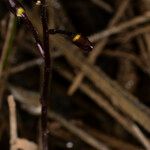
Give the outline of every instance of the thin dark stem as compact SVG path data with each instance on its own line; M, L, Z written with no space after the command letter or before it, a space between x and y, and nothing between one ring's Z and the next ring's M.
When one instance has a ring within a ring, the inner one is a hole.
M72 36L76 34L77 33L75 33L68 31L57 29L49 29L48 32L50 34L58 34L56 33L61 34L63 34L68 36Z
M40 40L39 35L37 31L31 22L26 14L25 10L21 3L19 1L13 0L8 0L8 6L10 11L17 17L23 20L24 23L32 34L34 39L35 39L36 45L42 57L44 58L44 52L42 44Z
M31 22L25 14L25 17L21 19L25 20L24 21L26 25L33 35L34 39L35 39L36 45L40 53L43 58L45 57L44 53L44 49L40 40L39 37L38 33L34 27Z
M49 46L49 42L48 25L48 15L47 11L46 0L42 0L41 3L41 17L43 29L43 39L44 55L44 76L43 87L41 97L42 110L41 119L42 138L42 149L44 150L48 150L48 146L47 137L48 139L47 132L47 109L49 86L50 78L51 64L50 57Z

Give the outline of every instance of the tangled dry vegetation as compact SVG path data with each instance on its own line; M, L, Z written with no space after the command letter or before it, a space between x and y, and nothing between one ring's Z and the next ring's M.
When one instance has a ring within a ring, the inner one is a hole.
M72 149L76 150L90 150L94 149L99 150L150 150L150 108L150 46L150 0L106 0L78 0L74 1L60 0L49 0L48 6L49 16L49 28L55 28L64 29L68 31L81 32L89 37L90 41L92 41L94 46L93 50L88 54L84 54L81 50L71 43L66 37L58 35L50 35L50 51L53 65L51 83L51 88L49 91L50 97L48 108L49 149L54 150ZM19 19L18 21L13 15L9 13L4 0L0 1L0 26L0 45L1 49L0 70L0 149L10 149L15 150L18 148L25 150L35 150L41 147L39 128L39 119L41 106L39 102L43 65L43 61L37 52L31 35ZM39 20L39 6L30 1L24 0L24 4L28 12L29 17L41 35L42 34L41 23Z

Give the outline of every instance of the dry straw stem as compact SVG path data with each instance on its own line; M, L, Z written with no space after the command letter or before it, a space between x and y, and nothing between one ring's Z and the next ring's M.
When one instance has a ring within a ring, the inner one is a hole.
M7 75L5 74L10 75L11 75L25 70L36 65L40 65L44 63L42 62L44 62L42 58L37 58L39 59L36 59L26 62L23 63L11 68L10 69L5 71L3 74L3 75Z
M111 135L107 135L103 133L102 133L99 131L94 129L88 128L85 129L88 130L89 134L90 133L97 138L103 141L113 148L119 150L144 150L144 148L142 148L139 146L131 144L127 142L121 140L121 139L115 137L109 136Z
M99 130L89 127L86 125L82 123L82 125L79 125L81 128L87 131L94 137L101 141L102 141L107 144L111 148L119 150L143 150L145 149L140 146L138 146L122 140L122 139L117 138L111 135L106 134L102 132ZM55 122L55 120L53 123L49 124L48 129L49 127L49 130L53 136L60 138L66 141L66 140L69 141L69 140L72 139L72 135L73 137L72 133L67 132L66 134L66 131L59 122ZM77 128L78 126L74 121L73 123ZM55 125L57 126L52 126Z
M149 75L150 71L150 51L149 36L150 38L148 31L142 34L142 35L137 37L137 44L139 45L140 51L140 59L142 60L145 67L142 68L145 69L146 73L148 73ZM141 1L137 1L139 5L139 10L141 10L141 14L145 14L146 11L147 13L150 9L150 5L149 7L150 1L144 0ZM133 13L132 9L130 9L130 14L128 15L133 16L134 16L134 11ZM143 30L144 32L144 29Z
M149 68L150 68L150 41L149 43L150 39L150 33L148 32L144 33L143 32L143 37L144 43L146 47L146 52L148 59L146 61ZM147 11L150 11L150 1L148 0L141 0L143 1L138 1L139 5L139 9L141 10L141 14L143 14Z
M148 74L149 76L150 74L150 67L149 60L150 62L149 57L147 53L147 49L145 45L145 43L142 37L143 36L139 36L137 39L137 42L140 49L140 56L141 60L145 63L144 64L143 68L145 68L145 70Z
M5 70L2 74L2 76L7 76L5 75L9 76L7 75L12 75L25 70L36 65L40 65L44 63L43 59L41 58L37 58L39 59L34 59L30 61L29 61L19 64L18 65ZM52 53L52 58L56 58L61 56L62 55L60 51L58 52L56 52Z
M115 39L115 41L123 43L127 43L128 42L132 39L139 35L149 32L150 32L150 26L148 25L140 27L139 27L129 32L123 33L123 36L122 33L120 37L119 35L119 37Z
M147 150L150 150L150 143L147 138L145 138L144 134L143 134L137 125L132 126L133 129L138 136L142 141L144 145Z
M10 14L9 25L8 23L7 33L5 38L4 45L2 49L2 52L0 60L0 79L1 85L3 84L3 86L1 86L0 90L0 106L1 108L2 96L3 98L3 93L5 90L5 81L7 78L7 76L2 77L2 74L4 70L4 68L7 63L8 56L11 49L9 48L13 48L11 46L14 35L15 23L15 18L13 14Z
M33 115L40 115L41 113L41 105L39 101L38 101L40 96L39 93L38 93L31 91L25 89L19 86L15 86L10 84L8 84L9 89L14 97L21 103L22 108L28 112Z
M17 141L18 136L17 135L17 128L16 113L16 105L14 99L12 95L9 95L7 101L8 99L9 110L10 116L9 114L10 118L10 149L12 150L16 150L16 148L14 146Z
M5 62L7 58L8 55L11 42L14 32L15 20L15 16L12 14L10 14L10 16L8 28L6 37L2 51L2 53L0 61L0 78L3 71L4 67L4 66L6 62Z
M10 119L10 149L12 150L16 150L20 149L25 150L36 150L38 149L37 145L33 142L26 140L28 139L18 138L17 133L17 126L16 111L16 105L14 99L12 95L11 95L7 97L9 98L7 99L9 107Z
M112 57L125 58L125 59L130 61L132 62L140 68L141 70L149 75L150 75L150 71L145 62L145 59L141 58L142 55L138 56L136 54L125 52L124 51L120 49L121 50L114 50L116 51L112 50L114 51L110 50L107 50L103 51L102 55L110 57Z
M16 144L16 148L15 146L16 150L38 150L38 149L37 145L33 142L29 141L26 139L22 138L18 138Z
M145 136L142 132L132 120L128 119L122 115L117 112L107 101L107 99L106 99L100 94L94 91L89 85L81 83L79 87L82 91L92 99L96 104L107 112L111 116L120 124L124 127L124 129L128 131L130 133L137 139L138 139L140 143L141 142L146 149L150 148L149 142ZM67 71L64 69L60 70L57 70L60 74L66 78L71 81L73 80L73 76ZM136 129L138 128L138 133Z
M150 127L149 129L150 123L150 113L148 108L139 102L137 98L133 96L129 93L126 91L114 81L111 80L104 72L93 65L92 65L87 62L86 61L84 57L80 55L78 57L77 49L67 41L62 38L57 36L55 40L55 38L53 38L53 43L59 43L59 45L64 45L60 47L57 47L62 51L64 55L70 63L72 65L76 67L77 67L83 71L88 79L92 81L93 84L107 96L112 100L116 102L117 105L118 103L118 109L119 109L126 114L136 121L143 127L148 131L150 132ZM68 47L70 47L69 49L72 49L72 51L68 51ZM145 110L147 111L142 111Z
M107 43L108 39L106 38L105 37L102 41L98 42L93 50L90 54L88 58L88 61L93 64L94 63L96 59L102 51ZM121 2L120 6L119 6L117 11L116 13L108 25L108 29L115 25L120 19L123 15L129 3L129 0L123 0L125 1ZM70 95L72 95L76 90L84 77L84 73L82 72L83 71L79 72L77 76L75 78L73 82L69 88L68 93Z
M48 114L49 117L55 120L56 120L71 132L82 139L84 142L92 146L94 149L99 150L109 150L109 148L101 142L99 141L83 130L78 128L71 123L69 122L65 119L59 115L51 111L49 111Z
M111 6L112 5L110 5L103 0L91 0L92 2L101 8L109 12L113 12L113 10Z
M136 26L150 21L150 11L147 12L143 15L136 17L135 17L131 20L127 21L123 23L120 23L120 25L114 26L108 29L102 31L98 33L94 33L96 34L90 36L89 39L93 42L95 42L106 37L109 37L111 35L116 34L128 29L128 28L132 28Z

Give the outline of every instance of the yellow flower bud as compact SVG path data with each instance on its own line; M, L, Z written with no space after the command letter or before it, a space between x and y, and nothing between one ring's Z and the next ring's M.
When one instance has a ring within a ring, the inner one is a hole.
M25 12L23 8L21 7L19 8L18 8L16 13L17 17L22 17L22 16Z

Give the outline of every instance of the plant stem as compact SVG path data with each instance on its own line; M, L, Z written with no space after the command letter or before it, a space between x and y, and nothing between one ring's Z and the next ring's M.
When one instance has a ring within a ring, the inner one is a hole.
M35 40L35 42L40 54L43 58L43 60L45 56L44 53L44 49L40 40L39 35L37 31L31 22L28 18L28 17L25 13L23 18L22 16L22 19L27 27L30 31L32 33L33 37Z
M13 40L14 39L14 35L16 23L15 17L11 14L10 13L10 18L8 28L6 37L4 45L2 50L2 54L0 60L0 78L1 76L1 75L3 71L3 70L6 66L8 62L7 63L9 54L11 52Z
M48 25L48 15L46 5L46 0L42 0L41 3L41 18L43 29L43 40L44 56L44 76L43 87L41 97L42 110L41 119L42 138L42 149L44 150L48 150L47 135L47 104L49 88L50 77L51 65L49 49L49 42Z

